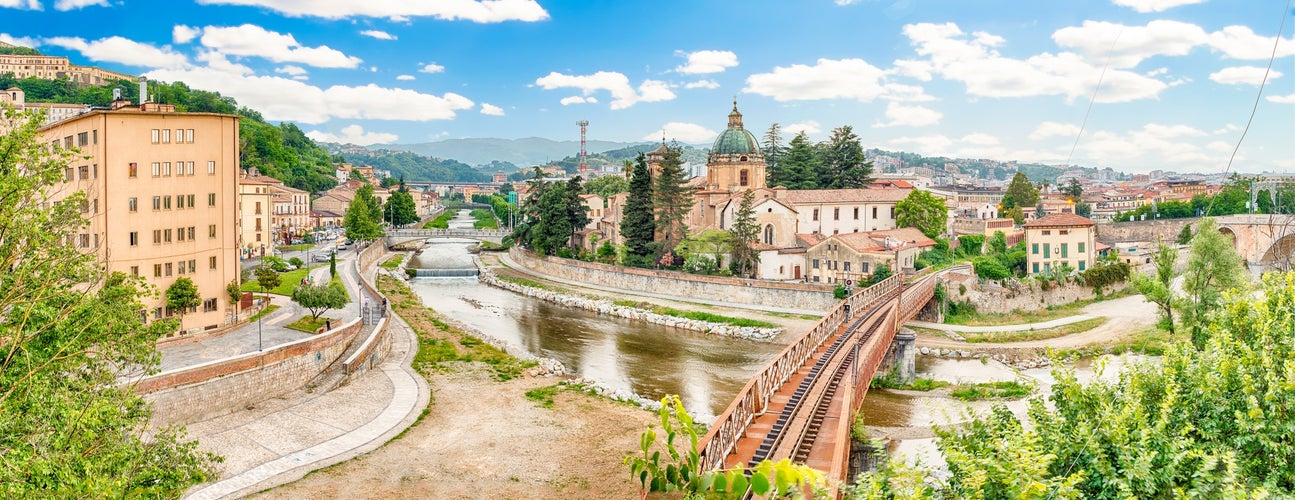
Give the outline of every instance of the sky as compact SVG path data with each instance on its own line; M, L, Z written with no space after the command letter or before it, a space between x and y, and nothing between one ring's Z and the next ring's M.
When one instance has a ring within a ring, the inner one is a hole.
M851 125L865 147L947 156L1106 167L1127 171L1223 172L1244 132L1232 172L1295 172L1295 28L1289 0L748 0L734 3L706 0L167 0L0 0L0 40L70 57L75 62L221 92L262 113L270 121L294 121L314 139L367 145L481 137L579 139L578 120L589 120L588 138L615 141L668 140L707 145L726 125L734 99L756 137L778 122L786 140L801 130L818 142L842 125Z

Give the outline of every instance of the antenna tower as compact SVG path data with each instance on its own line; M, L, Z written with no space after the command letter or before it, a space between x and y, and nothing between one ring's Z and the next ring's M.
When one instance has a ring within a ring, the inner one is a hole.
M586 133L589 122L586 120L579 120L577 123L580 128L580 141L579 164L579 172L583 174L587 171Z

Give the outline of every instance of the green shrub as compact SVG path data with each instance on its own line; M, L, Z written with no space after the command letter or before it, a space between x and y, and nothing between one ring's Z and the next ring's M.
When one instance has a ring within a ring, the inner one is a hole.
M984 279L998 280L1010 277L1011 273L997 258L985 256L981 256L973 259L973 265L976 275Z
M836 299L842 299L846 298L847 294L846 287L843 285L837 284L833 291L833 294Z

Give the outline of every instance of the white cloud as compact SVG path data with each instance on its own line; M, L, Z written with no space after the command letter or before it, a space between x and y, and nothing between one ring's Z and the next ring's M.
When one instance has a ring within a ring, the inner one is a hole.
M464 20L481 23L493 23L509 21L520 21L533 22L549 19L549 14L534 0L459 0L437 1L381 0L197 0L201 4L215 4L256 6L274 10L289 16L310 16L334 19L353 17L376 17L402 21L412 17L431 17L444 20Z
M454 119L457 111L471 109L474 105L473 101L454 93L446 93L439 96L405 89L386 88L371 84L360 86L335 85L323 89L307 83L277 76L256 75L247 67L229 62L221 54L205 55L207 66L197 68L157 70L146 73L147 77L168 81L201 82L205 88L233 97L242 105L260 111L268 121L294 121L309 124L323 123L335 118L422 121Z
M177 25L173 27L172 36L173 42L177 44L187 44L201 34L202 30L198 28L191 27L186 25Z
M275 73L285 74L296 80L304 80L308 79L307 70L298 66L288 65L280 67L274 69Z
M90 6L102 6L107 7L109 5L107 0L55 0L54 8L59 11L66 11L79 9Z
M609 92L613 98L610 105L613 110L625 109L639 102L655 102L673 100L676 96L665 82L653 80L644 80L639 86L636 92L625 75L617 72L600 71L590 75L566 75L554 72L536 80L535 84L546 90L562 88L575 88L581 90L587 98L591 93L602 90Z
M816 120L808 120L804 122L788 124L781 129L791 135L797 135L803 132L808 136L820 134L823 131L821 126Z
M432 74L436 73L440 73L444 71L444 66L434 63L430 63L423 66L418 72Z
M1276 58L1295 55L1295 37L1289 38L1283 38L1278 41L1273 37L1256 35L1249 27L1234 25L1209 34L1206 42L1210 47L1232 58L1247 60L1266 60L1273 55L1274 42L1277 42Z
M687 63L675 68L676 72L687 74L705 74L722 72L731 67L736 67L739 63L736 55L733 51L703 50L690 53L686 53ZM680 50L676 54L685 55Z
M42 8L39 0L0 0L0 7L39 10Z
M97 62L109 62L148 68L177 68L186 67L190 64L185 56L172 50L168 45L160 48L148 44L137 42L118 36L114 36L89 42L81 38L69 37L56 37L44 39L44 43L77 51L87 58Z
M949 148L953 145L953 141L944 135L936 134L936 135L913 137L899 137L886 142L891 146L903 150L913 151L925 155L949 155Z
M1073 137L1080 133L1079 125L1069 124L1050 121L1046 121L1039 124L1033 132L1027 137L1032 140L1039 140L1052 137Z
M668 140L676 140L686 143L701 143L709 141L717 136L718 132L708 129L701 125L691 123L675 122L670 122L663 125L662 128L655 131L644 136L642 140L649 141L657 141L664 137Z
M787 67L775 67L772 72L754 74L748 77L744 91L771 97L778 101L836 99L842 98L868 102L878 98L906 101L928 101L934 99L925 94L921 87L886 82L886 72L861 59L819 59L814 66L798 64Z
M1093 61L1103 65L1108 59L1112 68L1132 68L1147 58L1158 55L1173 56L1183 56L1189 54L1192 49L1205 41L1207 32L1197 25L1169 20L1150 21L1146 26L1129 26L1103 21L1084 21L1081 26L1061 28L1051 36L1058 46L1077 49Z
M835 4L839 6L846 6L858 3L862 0L835 0Z
M929 64L932 73L964 84L969 95L987 97L1023 97L1047 95L1061 95L1071 99L1090 95L1103 69L1077 53L1063 52L1057 54L1043 53L1024 59L1005 58L994 47L1002 42L1001 38L986 33L975 33L969 37L953 23L938 24L920 23L904 26L903 32L915 47L917 53L927 59L918 61ZM1124 102L1155 97L1169 84L1134 72L1119 70L1108 70L1102 83L1102 90L1097 97L1098 102Z
M396 80L401 81L411 81L416 79L416 77L412 75L407 75L401 74L403 75L397 75Z
M1266 99L1271 102L1282 104L1295 104L1295 93L1284 95L1279 95L1267 96Z
M361 35L377 39L384 40L395 40L398 38L391 34L384 31L378 30L365 30L360 32Z
M316 141L346 144L353 144L364 146L375 144L384 144L397 142L398 138L396 134L377 132L367 132L359 125L350 125L341 129L340 135L324 131L310 131L305 134Z
M1205 0L1113 0L1113 3L1120 6L1129 7L1140 13L1161 12L1178 6L1202 3Z
M1140 129L1116 132L1101 130L1088 134L1079 145L1080 155L1085 156L1087 161L1128 166L1152 163L1201 170L1219 168L1226 163L1230 150L1221 151L1211 147L1202 147L1197 138L1209 136L1204 131L1185 125L1146 124Z
M29 37L20 37L11 35L7 33L0 33L0 42L31 48L39 47L39 40ZM0 0L1 3L4 0Z
M595 97L570 96L563 98L558 102L564 106L575 104L593 104L598 102Z
M960 139L960 142L980 146L991 146L998 145L1001 143L1000 139L992 135L984 133L973 133L967 135Z
M503 109L497 106L487 103L481 103L481 114L492 116L504 116L505 114Z
M1213 135L1220 135L1229 133L1241 130L1241 127L1235 124L1230 123L1225 125L1221 128L1217 129L1212 132Z
M260 57L275 62L294 62L322 68L355 68L361 62L360 58L349 56L328 46L308 47L299 43L293 35L274 32L252 24L244 24L236 27L204 27L201 39L202 45L226 55Z
M1236 85L1239 84L1258 85L1262 83L1266 72L1268 81L1281 77L1282 73L1276 70L1268 71L1265 67L1249 66L1237 66L1224 68L1216 72L1210 74L1209 78L1216 83Z
M920 127L938 124L943 117L943 113L921 106L905 106L893 101L887 104L885 115L888 121L884 122L877 122L873 127L881 128L885 127L902 126Z
M689 82L684 85L684 88L689 89L703 88L706 89L714 89L719 87L718 83L712 80L703 79L705 80L701 80L693 82Z

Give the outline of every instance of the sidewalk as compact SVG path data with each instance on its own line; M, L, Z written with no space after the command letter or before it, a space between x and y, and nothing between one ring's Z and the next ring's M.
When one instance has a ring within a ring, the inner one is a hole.
M981 333L1007 332L1037 330L1053 328L1098 318L1098 316L1080 314L1038 323L990 326L973 326L955 325L922 321L909 321L905 325L916 327L946 331L958 332Z
M417 336L399 316L388 316L392 344L391 351L379 367L332 391L322 394L301 390L280 398L264 401L249 409L187 426L189 437L197 439L202 450L214 452L225 457L218 482L195 486L185 498L208 499L243 496L299 479L311 471L350 459L378 448L412 425L430 401L429 385L410 367L418 347Z

